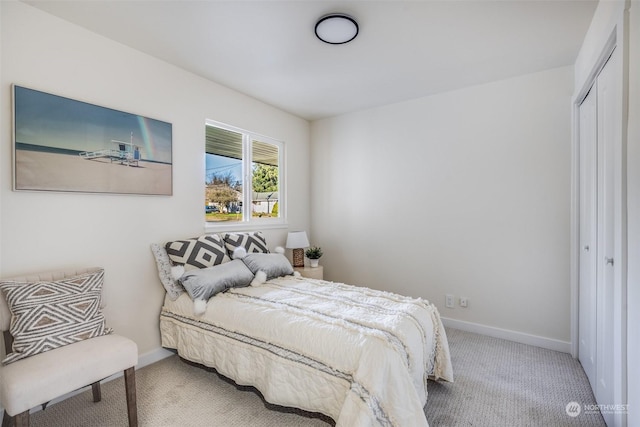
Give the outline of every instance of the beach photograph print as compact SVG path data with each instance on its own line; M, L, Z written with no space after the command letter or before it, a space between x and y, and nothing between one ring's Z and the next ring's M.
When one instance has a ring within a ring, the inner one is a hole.
M172 195L172 125L168 123L14 85L14 190L23 190L154 195Z

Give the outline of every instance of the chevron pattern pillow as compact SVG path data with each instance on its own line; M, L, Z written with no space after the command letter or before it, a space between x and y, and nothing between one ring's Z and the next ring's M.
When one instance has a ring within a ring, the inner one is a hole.
M55 281L30 282L8 281L0 282L0 290L4 294L12 315L12 319L9 331L14 339L12 352L8 349L6 358L1 362L5 365L16 361L79 341L111 333L111 329L106 327L105 320L101 310L101 300L104 270L97 271Z
M248 253L269 253L266 239L260 230L256 232L238 233L224 233L224 239L225 245L229 255L232 255L234 250L238 247L244 247Z
M165 249L172 262L178 264L184 264L185 270L205 268L224 263L230 261L222 238L216 234L207 234L194 239L180 240L166 243Z

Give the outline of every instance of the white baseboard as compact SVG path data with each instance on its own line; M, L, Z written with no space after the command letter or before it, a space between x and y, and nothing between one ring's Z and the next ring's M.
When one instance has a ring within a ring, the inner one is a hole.
M161 347L161 348L156 349L139 356L138 364L135 369L139 369L149 365L176 354L175 352L166 349ZM122 375L122 373L119 374Z
M505 329L464 321L441 317L443 324L448 327L465 331L521 343L535 346L547 349L571 354L571 343L569 342L553 339Z
M164 348L159 348L138 356L138 363L135 369L140 369L151 364L159 361L175 354L175 353ZM74 391L54 399L47 404L52 405L85 391L86 387ZM105 383L117 378L123 376L124 372L119 372L102 380L101 383ZM41 405L31 409L30 413L35 413L42 410ZM0 405L0 413L4 413L4 408Z

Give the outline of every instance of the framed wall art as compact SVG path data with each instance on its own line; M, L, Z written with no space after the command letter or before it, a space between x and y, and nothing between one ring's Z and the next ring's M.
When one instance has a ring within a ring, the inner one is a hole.
M13 85L14 113L14 190L59 191L68 192L172 195L172 125L162 121L87 103L19 86Z

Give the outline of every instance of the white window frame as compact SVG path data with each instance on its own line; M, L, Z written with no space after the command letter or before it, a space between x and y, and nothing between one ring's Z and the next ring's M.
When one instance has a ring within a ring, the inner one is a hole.
M206 119L205 125L215 127L242 134L242 170L243 188L242 199L243 203L242 214L242 220L229 223L215 223L205 221L205 230L212 232L231 230L257 230L281 228L287 228L286 210L286 192L285 185L286 179L285 166L285 142L276 139L217 121ZM247 207L251 208L253 189L251 180L252 152L252 140L257 140L266 143L276 145L278 149L278 210L279 216L275 218L256 218L251 215L251 209L247 212ZM205 158L207 154L205 146Z

